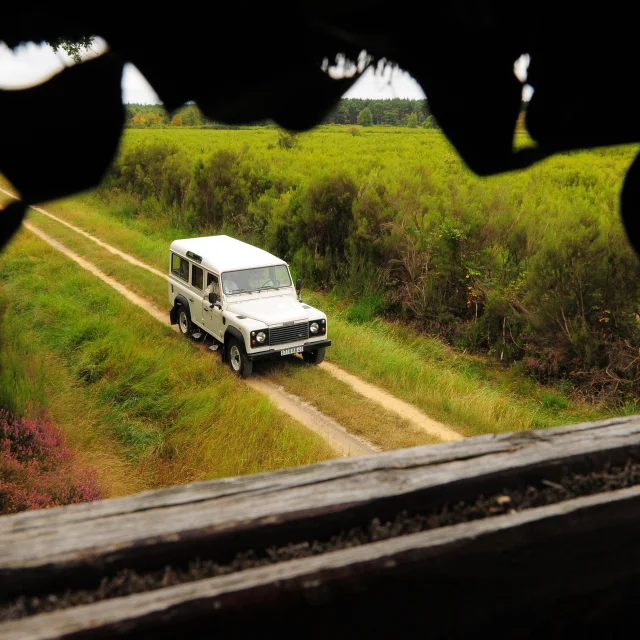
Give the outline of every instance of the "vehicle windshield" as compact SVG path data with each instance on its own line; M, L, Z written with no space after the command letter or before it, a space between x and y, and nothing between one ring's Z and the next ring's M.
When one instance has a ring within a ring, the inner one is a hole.
M232 294L247 293L270 289L277 289L292 286L289 270L286 265L277 265L222 273L223 290L225 294Z

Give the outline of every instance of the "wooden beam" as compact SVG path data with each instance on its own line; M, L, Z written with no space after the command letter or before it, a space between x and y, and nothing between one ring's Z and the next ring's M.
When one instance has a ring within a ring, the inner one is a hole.
M501 490L505 485L519 486L543 476L549 480L560 476L566 468L589 468L607 459L625 458L640 448L640 419L626 418L559 429L473 438L460 442L395 451L365 458L333 461L305 468L185 486L119 499L0 518L0 595L4 600L16 594L40 592L45 584L49 590L82 585L126 567L142 570L165 565L168 559L179 564L198 555L225 559L243 549L308 539L310 530L316 536L328 535L375 517L391 517L403 509L426 511L448 501L474 499L477 494Z
M479 631L487 621L492 622L493 635L513 637L519 623L524 632L537 628L547 637L555 637L548 615L560 604L582 596L589 605L589 594L597 593L596 608L607 604L610 611L636 597L640 567L640 518L640 486L614 492L599 494L521 512L423 532L314 557L287 562L29 618L0 625L0 637L33 639L118 636L125 637L172 637L179 635L215 637L219 634L278 636L294 633L312 637L380 635L389 625L399 633L428 632L429 637L456 637ZM576 618L573 630L587 626L592 632L598 626L587 618ZM619 629L625 617L606 619L608 631ZM635 608L627 608L629 624L634 624ZM620 587L636 584L634 591L617 593ZM537 620L530 617L532 608L539 611Z

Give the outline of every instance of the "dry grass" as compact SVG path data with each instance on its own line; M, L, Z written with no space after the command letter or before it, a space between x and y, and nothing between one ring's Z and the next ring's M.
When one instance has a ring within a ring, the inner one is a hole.
M417 428L396 414L386 410L378 404L363 397L346 384L338 380L325 371L308 365L298 358L289 358L284 362L272 361L269 367L264 367L271 381L282 386L285 390L305 399L323 413L334 419L351 433L364 438L382 450L390 450L440 442L440 440Z
M123 496L154 488L161 485L154 476L152 465L136 464L127 456L126 448L108 437L104 429L105 416L97 400L73 379L60 359L49 352L44 359L46 375L56 382L50 386L51 392L47 406L48 412L54 422L63 429L69 447L80 461L95 468L105 497L110 498Z

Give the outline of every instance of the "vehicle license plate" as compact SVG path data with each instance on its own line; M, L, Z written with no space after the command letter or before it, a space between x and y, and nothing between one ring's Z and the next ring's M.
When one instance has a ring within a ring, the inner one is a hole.
M280 356L284 356L296 353L300 353L304 351L304 348L301 346L297 346L299 347L295 347L287 349L281 351Z

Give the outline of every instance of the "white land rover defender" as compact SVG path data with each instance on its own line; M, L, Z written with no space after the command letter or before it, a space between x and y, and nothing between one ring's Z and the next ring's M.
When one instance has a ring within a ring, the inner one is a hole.
M315 365L323 361L326 347L332 344L327 338L328 329L326 315L313 307L302 303L300 296L301 281L294 289L288 265L280 259L262 250L227 236L215 236L178 240L171 243L168 287L171 324L177 324L184 335L195 336L204 332L223 345L223 359L228 360L233 371L243 377L250 376L254 360L300 353L304 360Z

